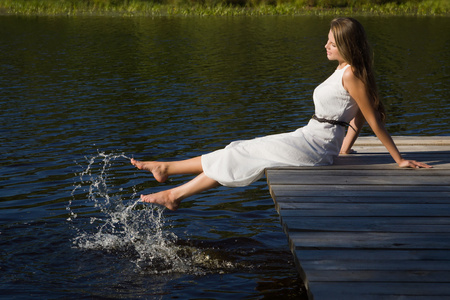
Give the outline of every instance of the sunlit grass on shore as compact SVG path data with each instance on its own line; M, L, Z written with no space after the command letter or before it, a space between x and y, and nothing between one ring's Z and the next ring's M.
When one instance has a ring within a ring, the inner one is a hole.
M404 15L427 16L450 16L450 0L420 0L400 1L378 0L374 1L362 0L156 0L152 1L140 0L0 0L0 14L7 15L60 15L75 16L79 15L114 16L152 16L175 15L200 15L204 16L211 15L222 16L255 15Z

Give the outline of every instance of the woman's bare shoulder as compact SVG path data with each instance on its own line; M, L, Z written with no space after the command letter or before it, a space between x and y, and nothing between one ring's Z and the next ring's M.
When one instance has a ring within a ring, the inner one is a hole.
M364 86L364 84L362 80L361 80L356 76L352 67L348 67L344 72L342 79L344 88L348 91L350 87L351 88L360 88Z
M359 80L355 75L352 67L351 66L345 69L342 79L342 83L345 89L348 91L350 86L354 86Z
M354 73L353 67L351 66L349 67L347 67L344 72L343 77L344 80L356 80L357 78Z

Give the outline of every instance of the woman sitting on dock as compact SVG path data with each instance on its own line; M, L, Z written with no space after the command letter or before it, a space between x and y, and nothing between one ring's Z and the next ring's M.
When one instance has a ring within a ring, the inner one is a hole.
M416 161L403 159L384 125L385 112L379 99L372 67L371 53L363 26L353 18L337 18L332 21L325 48L328 59L338 62L338 66L332 75L314 90L313 99L315 107L315 114L306 126L289 133L276 134L250 140L238 141L233 142L224 148L207 154L186 160L169 162L151 161L142 162L132 159L131 163L139 169L150 171L158 182L165 182L171 174L199 174L194 179L180 186L153 194L141 195L141 201L162 205L171 210L176 210L183 199L219 185L234 187L248 185L262 177L266 168L289 166L311 166L330 165L339 153L349 153L363 125L367 121L373 131L387 149L394 160L401 167L419 168L431 166ZM345 135L346 126L350 127Z

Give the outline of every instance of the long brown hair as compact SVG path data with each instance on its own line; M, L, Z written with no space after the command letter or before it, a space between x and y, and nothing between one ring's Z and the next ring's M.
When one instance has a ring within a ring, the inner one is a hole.
M381 119L385 120L385 113L384 106L379 97L373 69L373 65L372 52L369 45L364 28L358 21L352 18L336 18L331 21L331 30L335 39L338 50L345 61L351 65L354 75L364 83L367 95L371 101L373 106L380 114Z

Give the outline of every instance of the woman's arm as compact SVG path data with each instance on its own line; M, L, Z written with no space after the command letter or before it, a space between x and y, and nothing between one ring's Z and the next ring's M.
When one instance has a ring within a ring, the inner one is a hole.
M402 157L395 144L385 127L380 117L380 114L374 109L370 100L366 92L364 83L354 75L351 68L347 68L344 74L343 79L344 88L349 92L352 97L356 101L363 116L375 134L383 144L397 164L401 167L413 167L411 168L424 167L429 168L429 165L412 160L406 160Z
M340 154L348 154L353 152L352 147L354 143L358 137L365 122L364 116L362 114L360 110L359 110L356 115L350 122L350 126L352 126L347 129L347 133L344 139L343 144L340 151Z

